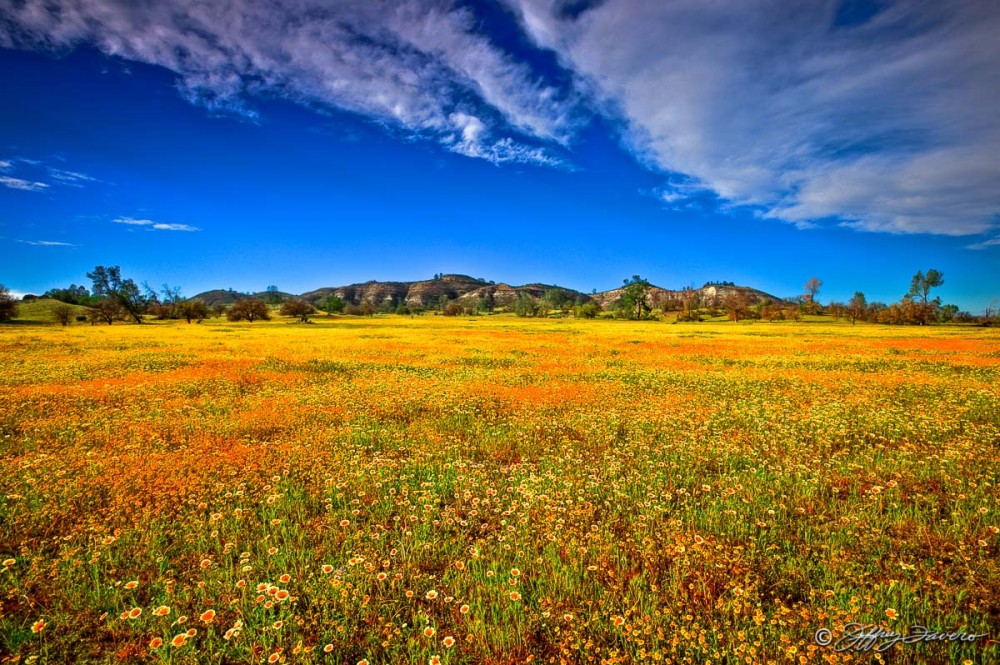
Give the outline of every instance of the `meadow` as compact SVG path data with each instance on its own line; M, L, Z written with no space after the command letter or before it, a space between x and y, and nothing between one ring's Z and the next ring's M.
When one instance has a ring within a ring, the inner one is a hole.
M385 316L368 319L320 316L314 325L273 322L90 326L0 325L0 660L4 663L484 663L985 663L1000 661L1000 503L1000 330L965 327L894 327L809 323L669 323ZM852 621L907 633L911 624L988 636L969 641L898 644L884 653L816 645L816 630L842 631Z

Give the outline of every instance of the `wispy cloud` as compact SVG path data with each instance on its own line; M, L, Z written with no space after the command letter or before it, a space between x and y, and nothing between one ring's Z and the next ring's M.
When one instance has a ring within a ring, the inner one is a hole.
M42 191L49 187L48 183L27 180L9 176L0 175L0 185L13 189L25 191Z
M0 175L0 184L10 188L25 191L42 191L48 189L52 184L76 187L82 187L87 183L98 181L94 178L82 173L53 168L45 165L42 161L20 157L0 160L0 173L9 175ZM53 183L45 182L39 178L55 181Z
M81 173L56 169L50 168L48 171L51 178L64 185L79 187L83 187L85 183L96 182L95 178Z
M41 240L43 241L27 240L17 240L21 243L34 246L53 247L75 247L75 244L58 241L49 241Z
M599 105L626 122L625 138L634 153L655 168L694 177L732 204L755 206L764 216L805 226L826 221L866 231L960 235L981 233L997 227L1000 208L1000 114L996 113L1000 90L1000 4L960 1L871 3L875 11L851 16L855 3L838 0L811 0L792 4L779 0L618 0L571 2L564 0L504 0L518 14L525 29L539 45L552 48L591 88Z
M175 231L192 232L201 230L197 227L185 224L175 223L164 223L158 222L148 219L139 219L128 217L120 217L111 221L114 223L127 225L144 227L150 230Z
M93 44L108 54L168 68L179 75L179 88L186 98L211 109L255 115L248 100L253 93L277 94L298 101L353 111L437 140L459 153L496 161L547 163L554 160L538 142L558 145L568 140L579 119L573 88L549 84L528 64L516 60L481 31L475 12L447 0L288 0L277 4L268 0L180 0L152 3L109 3L96 0L28 1L0 6L0 17L10 28L0 32L0 46L61 49L81 43ZM455 139L467 128L455 120L463 115L477 116L484 125L479 141Z
M1000 246L1000 237L994 237L978 243L971 244L966 247L968 249L977 250L981 250L996 246Z

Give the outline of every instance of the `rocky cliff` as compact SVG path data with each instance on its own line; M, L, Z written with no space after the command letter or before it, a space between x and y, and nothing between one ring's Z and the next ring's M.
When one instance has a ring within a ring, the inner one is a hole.
M594 294L585 294L571 289L538 283L515 286L503 283L494 283L460 274L446 274L427 280L407 282L390 282L370 281L335 287L325 287L297 295L302 299L320 306L329 295L339 297L346 303L358 305L366 301L377 307L384 305L431 308L439 306L443 297L470 306L482 299L491 300L493 307L510 307L522 292L537 300L550 290L557 289L562 300L576 303L595 302L605 309L611 308L621 299L623 288L618 288ZM706 285L698 289L673 290L651 285L646 300L652 308L667 310L682 309L685 302L692 299L700 307L718 307L731 295L740 295L751 305L767 299L779 305L786 303L781 299L750 287L719 283ZM230 290L215 290L196 295L211 306L217 303L228 304L252 296ZM258 293L252 297L262 297L272 294ZM282 298L297 297L282 292Z

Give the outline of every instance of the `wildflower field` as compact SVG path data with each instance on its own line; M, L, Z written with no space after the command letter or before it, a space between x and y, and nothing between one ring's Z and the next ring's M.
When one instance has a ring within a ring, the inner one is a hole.
M0 328L0 661L7 663L569 663L987 663L1000 661L1000 503L1000 330L955 327L897 328L814 323L694 324L389 316L366 319L322 317L313 325L271 322ZM852 621L907 633L911 624L987 637L893 646L884 653L816 645L816 630L840 631Z

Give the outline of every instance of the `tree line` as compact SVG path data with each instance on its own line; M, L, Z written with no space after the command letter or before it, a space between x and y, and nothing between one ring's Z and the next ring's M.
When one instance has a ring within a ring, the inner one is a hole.
M914 274L908 292L896 303L869 302L863 292L856 292L847 303L831 302L824 306L818 300L823 283L817 276L807 280L802 295L777 301L766 298L755 299L748 290L726 281L707 282L701 290L688 287L668 295L654 290L649 281L637 275L624 280L618 296L606 309L593 299L558 287L548 287L538 299L521 290L507 309L520 317L571 316L578 318L610 317L637 320L658 318L666 312L676 312L675 322L696 321L725 314L733 321L760 320L800 320L804 315L829 316L850 321L889 324L973 323L1000 324L1000 309L992 304L980 318L931 296L933 290L944 284L944 275L934 268ZM278 313L307 323L316 312L372 317L375 313L418 314L424 310L393 298L377 306L367 301L355 305L334 294L320 300L317 307L303 300L282 296L276 286L268 286L264 299L247 294L228 306L220 303L211 307L200 299L183 298L180 287L165 285L156 291L144 282L141 286L122 276L120 266L98 266L86 275L92 281L92 288L73 284L65 288L50 289L42 296L61 301L51 312L58 323L67 325L75 319L93 324L126 321L142 323L145 317L199 322L207 318L225 316L232 321L270 320L273 305L280 305ZM489 314L498 308L489 293L477 299L461 302L447 294L441 294L435 310L445 316ZM0 284L0 322L16 317L18 301ZM721 288L721 296L706 300L702 289L709 287ZM78 314L72 305L86 307L85 314Z

